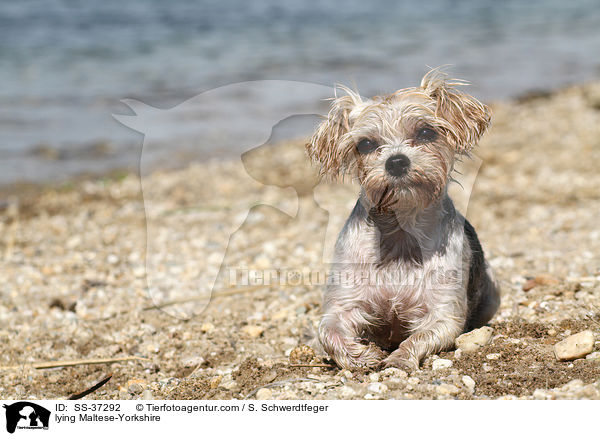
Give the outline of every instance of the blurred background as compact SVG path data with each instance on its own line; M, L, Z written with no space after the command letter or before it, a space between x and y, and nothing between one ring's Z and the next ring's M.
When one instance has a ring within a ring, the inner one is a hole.
M165 110L207 90L241 81L272 79L304 81L330 86L340 82L357 88L364 96L416 85L428 66L451 65L451 75L474 82L470 92L486 101L509 98L532 92L538 93L596 78L600 75L600 6L596 0L496 1L467 0L401 1L394 0L333 2L278 0L230 1L91 0L4 0L0 6L0 183L57 181L83 173L100 173L119 168L137 168L143 137L112 119L114 113L131 114L119 100L130 97ZM252 105L281 105L281 97L265 95ZM235 94L222 104L236 106L244 102L244 94ZM306 122L302 127L285 130L290 137L308 133ZM195 119L189 116L190 129L183 129L193 142ZM228 120L217 116L211 122L226 129ZM175 150L186 141L174 141L170 146Z

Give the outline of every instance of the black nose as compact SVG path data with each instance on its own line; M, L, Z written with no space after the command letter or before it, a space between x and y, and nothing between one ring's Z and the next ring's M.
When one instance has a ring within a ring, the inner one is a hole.
M410 165L410 159L406 156L402 154L398 154L390 157L386 162L385 167L386 171L391 175L395 177L400 177L406 174Z

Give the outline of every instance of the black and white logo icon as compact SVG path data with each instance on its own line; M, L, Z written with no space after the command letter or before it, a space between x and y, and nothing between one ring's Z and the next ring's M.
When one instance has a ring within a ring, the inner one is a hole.
M6 429L10 434L14 433L16 429L48 429L50 416L51 412L43 407L31 402L22 401L8 405L4 405L6 416Z

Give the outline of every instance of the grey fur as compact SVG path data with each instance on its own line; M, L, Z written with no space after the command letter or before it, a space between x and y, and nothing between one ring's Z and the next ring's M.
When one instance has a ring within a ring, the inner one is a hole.
M359 199L338 238L330 280L324 295L324 315L319 328L319 337L324 349L343 367L388 365L414 369L425 356L450 347L457 336L465 330L481 326L489 320L498 307L499 296L476 235L464 217L456 211L449 197L445 195L443 199L420 213L413 224L399 223L395 214L383 215L366 211L364 197ZM393 351L387 358L386 351Z
M417 368L424 357L451 347L462 332L483 325L489 321L499 306L499 292L474 229L455 208L446 191L457 154L468 153L490 123L490 110L473 98L456 90L438 70L425 75L420 87L401 90L389 95L366 100L346 89L347 95L334 99L328 118L319 127L307 147L308 155L320 164L322 173L335 177L343 173L356 177L362 187L361 195L337 240L330 279L324 294L323 316L319 328L319 340L325 351L342 367L394 366L409 369ZM387 170L386 162L404 158L406 165L402 174ZM377 146L361 152L358 145L365 140ZM420 135L424 127L429 133L424 137Z

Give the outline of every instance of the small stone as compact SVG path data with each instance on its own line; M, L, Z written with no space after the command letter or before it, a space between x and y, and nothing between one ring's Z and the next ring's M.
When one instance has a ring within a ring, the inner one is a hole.
M528 280L523 284L522 289L525 292L527 292L534 288L537 284L535 280L531 279L529 280Z
M554 345L555 356L560 361L566 361L584 357L591 353L594 347L594 336L593 332L589 330L586 330L579 333L572 335Z
M311 362L315 356L315 351L309 346L304 344L293 348L289 355L289 359L290 363L295 364L307 364Z
M560 389L563 391L577 391L581 390L584 386L585 385L583 381L579 379L574 379L563 385Z
M548 335L552 337L556 336L557 335L557 331L553 328L550 328L547 332Z
M600 352L596 351L591 353L586 356L586 360L600 360Z
M262 388L258 390L256 394L256 399L259 400L268 400L272 398L272 392L270 389L266 388Z
M345 385L341 387L339 391L341 396L345 398L349 398L355 396L356 394L355 390L348 386Z
M475 382L470 376L466 375L461 379L466 388L468 389L470 393L473 393L476 384Z
M222 382L220 386L221 387L227 390L233 390L237 388L237 383L236 381L231 379L227 379Z
M557 285L561 282L558 279L548 274L540 274L534 278L535 283L538 285L549 286Z
M347 379L351 379L355 376L354 375L350 370L346 369L340 371L339 376L344 377Z
M486 359L491 360L498 360L501 356L501 354L499 353L491 353L486 355Z
M408 377L408 376L407 372L401 369L393 367L389 367L382 371L381 374L385 376L392 377L402 378L403 379Z
M278 375L276 370L272 370L264 376L264 382L269 383L273 382L277 377L277 375Z
M246 334L252 338L257 338L262 335L264 331L264 327L255 325L249 325L242 328L242 331Z
M144 389L143 384L145 383L138 380L129 380L127 383L127 390L130 394L134 395L138 395L142 393Z
M436 387L436 392L441 395L451 395L456 394L461 390L456 386L449 384L444 383Z
M287 309L283 309L273 315L271 318L274 321L276 321L284 319L288 317L288 313L289 313Z
M533 398L537 400L547 400L551 398L551 396L546 390L537 388L533 394Z
M204 333L208 333L212 332L215 328L215 327L212 323L208 322L207 323L203 323L200 328L200 330Z
M420 383L420 382L419 378L412 376L414 377L409 377L407 381L409 385L416 385Z
M152 391L148 390L143 390L141 398L144 400L153 400L153 398Z
M433 361L432 366L433 370L437 370L446 369L452 367L453 363L451 360L447 359L437 359Z
M380 380L380 374L378 373L371 373L369 376L369 380L372 382L379 382Z
M210 384L210 388L212 389L216 389L219 385L220 384L223 377L224 376L219 375L212 378L211 377Z
M480 328L464 334L460 335L455 341L456 347L460 349L464 352L470 352L475 351L489 343L491 339L493 331L492 327L485 326Z
M388 388L385 384L378 382L373 382L375 383L370 383L367 387L368 391L379 394L385 392L389 389Z

